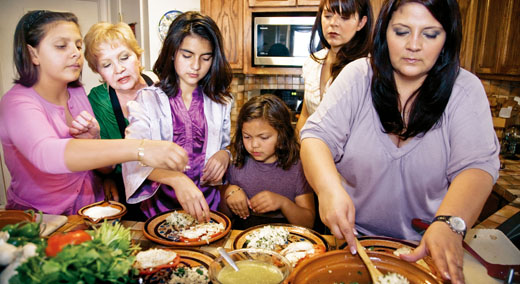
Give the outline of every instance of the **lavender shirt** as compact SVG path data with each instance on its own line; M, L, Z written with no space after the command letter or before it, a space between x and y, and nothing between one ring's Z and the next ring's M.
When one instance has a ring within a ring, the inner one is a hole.
M248 157L243 167L240 169L233 165L229 168L227 176L229 183L241 187L247 195L249 199L262 191L267 190L286 197L294 202L296 197L303 194L313 192L308 184L303 172L302 166L300 161L287 170L284 170L277 166L277 162L271 163L262 163ZM281 211L270 217L282 218Z
M205 163L205 157L207 136L206 119L204 113L204 102L201 90L198 88L192 93L192 101L189 110L186 108L180 93L177 96L169 98L171 108L173 127L173 142L184 148L189 156L189 166L192 168L188 170L185 173L203 193L208 204L211 210L217 210L220 199L219 191L214 187L201 185L200 180ZM158 191L157 189L158 183L149 181L144 183L140 191L133 196L135 198L142 196L152 196L142 202L141 208L147 217L152 217L158 213L181 207L178 201L174 190L168 185L161 184Z
M103 198L102 189L93 181L93 175L91 171L71 172L65 165L64 154L66 145L71 138L65 117L65 109L47 101L37 94L33 88L29 88L16 84L4 96L0 103L0 137L4 151L6 164L12 177L11 183L7 191L7 209L24 209L33 208L51 214L63 214L67 215L76 214L78 209ZM81 111L85 110L94 115L83 88L68 88L70 96L68 106L72 117L76 117Z
M412 229L410 221L414 218L431 220L439 207L452 181L461 171L472 168L482 169L490 174L495 182L498 177L499 161L499 144L494 130L488 101L480 79L462 68L456 80L448 104L441 118L441 122L421 137L415 137L401 148L397 147L383 131L378 115L373 106L371 98L371 87L372 69L366 57L353 62L345 67L328 90L326 96L314 114L310 116L301 133L302 140L311 137L320 139L328 145L339 172L346 180L344 187L354 202L356 209L356 227L360 232L370 235L384 235L403 239L418 240L422 237Z

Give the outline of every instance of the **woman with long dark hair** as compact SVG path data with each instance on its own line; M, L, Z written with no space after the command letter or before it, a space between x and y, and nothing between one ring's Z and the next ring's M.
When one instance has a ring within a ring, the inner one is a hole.
M373 24L372 8L369 0L322 0L319 7L311 34L310 49L311 54L302 67L302 76L305 81L305 91L303 104L296 128L297 132L301 130L307 119L314 112L321 101L327 89L346 64L362 57L366 57L369 51L370 35Z
M466 230L474 224L498 176L499 162L499 144L494 131L488 102L480 79L458 66L461 38L461 22L457 0L390 0L384 4L375 27L371 57L357 60L346 66L330 87L323 102L309 119L301 134L302 140L301 159L307 179L318 195L321 218L336 237L346 239L352 252L356 252L354 234L382 235L409 240L421 240L420 245L410 254L400 256L409 261L416 261L429 253L444 278L456 283L463 283L462 264L463 258L462 239ZM412 218L428 219L433 222L422 236L411 227Z

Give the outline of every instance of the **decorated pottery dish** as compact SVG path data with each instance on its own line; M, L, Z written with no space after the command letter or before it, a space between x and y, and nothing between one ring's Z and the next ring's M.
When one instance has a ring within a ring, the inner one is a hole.
M1 229L5 226L11 224L16 224L24 221L28 222L32 222L35 220L34 219L33 215L22 210L0 210L0 229Z
M292 266L286 258L276 252L259 249L241 249L228 252L229 255L238 266L239 271L235 271L220 255L210 264L209 273L212 283L217 284L232 284L237 283L260 284L276 284L283 283L292 271Z
M127 211L126 206L116 201L101 201L86 206L78 210L78 215L82 216L86 224L90 226L94 226L99 223L105 220L115 221L120 219L121 217L125 215Z
M348 250L337 250L324 253L303 262L298 266L295 269L288 279L288 283L296 283L300 284L311 283L360 283L358 284L372 283L369 272L361 259L357 254L353 256ZM394 256L379 252L367 251L368 255L374 264L383 274L396 273L405 277L411 284L442 283L437 277L414 264L409 263Z

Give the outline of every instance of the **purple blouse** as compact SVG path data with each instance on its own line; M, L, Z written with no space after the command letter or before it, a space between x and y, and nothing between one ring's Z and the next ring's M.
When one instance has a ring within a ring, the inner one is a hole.
M200 181L205 164L204 162L206 149L208 131L204 111L204 104L202 91L198 88L192 93L192 101L188 110L186 108L180 92L174 97L169 98L172 113L173 129L173 142L184 148L188 154L190 169L184 172L195 184L202 191L211 210L216 210L220 201L220 196L217 189L213 186L201 185ZM161 184L155 195L141 203L141 208L146 216L150 218L158 213L182 207L176 197L175 191L168 185ZM158 183L154 182L150 184L144 184L141 194L151 194L157 187Z

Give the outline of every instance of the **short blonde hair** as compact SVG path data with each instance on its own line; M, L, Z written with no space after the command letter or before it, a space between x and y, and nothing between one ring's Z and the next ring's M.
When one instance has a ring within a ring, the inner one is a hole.
M97 58L101 49L99 48L101 44L106 43L113 45L117 42L124 44L134 52L140 60L141 53L143 53L143 49L139 46L132 30L128 24L122 22L115 24L105 22L101 22L93 25L89 30L84 39L85 47L85 57L91 70L98 73L97 66Z

